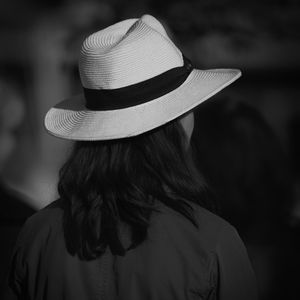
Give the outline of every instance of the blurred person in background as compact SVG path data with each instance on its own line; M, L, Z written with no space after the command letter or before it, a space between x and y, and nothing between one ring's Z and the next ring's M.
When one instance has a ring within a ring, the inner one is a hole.
M21 125L24 117L24 104L20 94L16 86L10 82L0 77L0 240L1 238L0 246L0 287L2 290L4 280L15 241L21 227L27 218L32 215L35 211L32 207L28 205L29 201L26 197L15 190L8 185L2 172L16 147L18 141L16 133Z
M89 1L74 4L67 3L51 9L39 11L30 21L26 30L19 35L23 37L12 45L14 49L24 46L22 53L14 54L22 57L21 63L24 65L26 81L26 113L19 146L14 153L14 157L6 168L5 175L12 186L30 198L31 204L35 209L40 209L57 198L56 184L58 178L57 174L60 166L65 159L69 144L65 143L46 134L43 125L43 117L48 109L55 104L55 99L64 99L70 94L77 92L80 87L76 68L77 62L77 54L86 32L91 32L91 27L103 28L114 19L114 11L108 3ZM55 151L56 155L52 156Z
M48 10L37 14L22 29L22 38L12 39L12 48L19 48L21 43L23 49L22 53L17 52L18 58L15 62L9 60L8 64L19 64L24 67L26 74L26 89L27 95L23 95L12 72L8 76L4 71L0 81L0 182L1 203L0 218L1 225L0 290L1 290L17 234L26 219L36 211L53 201L57 195L55 187L58 167L65 155L66 143L61 143L57 140L46 135L44 131L42 117L49 107L54 104L53 99L64 98L75 87L78 82L74 82L74 66L77 60L75 53L87 29L96 25L102 26L113 18L113 12L108 4L88 2L76 6L65 5L52 11ZM57 153L53 156L53 152Z
M37 213L27 221L17 241L12 260L5 299L125 299L157 299L257 300L255 277L245 248L235 228L209 210L212 206L207 194L204 180L195 167L189 150L194 124L194 117L192 109L240 77L240 71L235 69L198 70L193 67L169 38L162 24L149 14L137 19L124 20L89 36L83 44L79 61L79 68L84 94L65 100L48 111L44 122L48 132L57 137L76 141L72 153L61 169L58 187L59 199Z
M290 234L289 223L293 201L289 162L275 134L256 109L245 103L229 98L225 99L221 98L216 101L207 101L197 111L195 129L193 133L193 138L199 168L211 187L219 204L220 215L236 227L245 243L258 278L261 299L297 299L297 279L294 272L294 265L300 262L299 257L296 253L294 237Z

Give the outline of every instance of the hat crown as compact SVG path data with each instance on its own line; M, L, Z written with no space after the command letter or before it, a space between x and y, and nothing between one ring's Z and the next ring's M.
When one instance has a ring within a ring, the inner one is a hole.
M156 19L149 15L145 15L139 19L130 19L115 24L103 30L97 32L89 36L83 43L79 60L79 71L83 87L90 89L115 89L120 88L141 82L154 77L176 67L183 66L183 59L180 51L169 38L161 23Z

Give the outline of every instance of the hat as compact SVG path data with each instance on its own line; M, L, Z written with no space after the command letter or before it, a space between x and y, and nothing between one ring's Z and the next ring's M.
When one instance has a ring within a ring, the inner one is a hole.
M170 39L162 25L157 19L149 15L145 15L138 19L128 19L114 24L87 37L82 46L79 61L79 72L83 89L82 94L63 101L59 103L48 111L45 118L45 127L50 134L61 138L75 140L106 140L130 137L138 135L160 126L186 113L230 84L242 75L239 69L215 69L205 70L195 69Z

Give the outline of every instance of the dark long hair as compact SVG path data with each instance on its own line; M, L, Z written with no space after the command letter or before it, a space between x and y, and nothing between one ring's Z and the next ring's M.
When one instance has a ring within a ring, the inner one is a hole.
M188 202L192 202L212 210L208 197L207 189L203 179L195 168L190 151L186 148L186 137L183 129L179 121L175 120L159 128L135 137L106 141L80 141L75 143L73 151L67 161L61 169L58 190L64 205L64 228L68 251L72 254L77 254L82 259L92 259L104 253L107 246L109 246L113 254L124 255L128 249L135 248L146 239L150 217L153 211L158 211L154 201L161 201L161 202L182 214L196 226L192 207ZM127 249L124 248L120 239L119 228L122 221L128 224L131 231L131 246Z

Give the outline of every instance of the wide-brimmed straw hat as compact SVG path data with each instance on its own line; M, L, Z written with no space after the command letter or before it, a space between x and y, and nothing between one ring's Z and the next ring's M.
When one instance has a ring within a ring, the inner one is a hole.
M236 80L241 74L240 70L234 69L215 69L205 70L195 69L189 60L185 58L181 52L170 39L162 25L157 19L149 15L145 15L138 19L129 19L115 24L89 36L83 43L79 60L79 71L83 90L82 94L63 101L49 110L45 118L45 126L49 133L58 137L73 140L108 140L135 136L160 126L186 113Z

